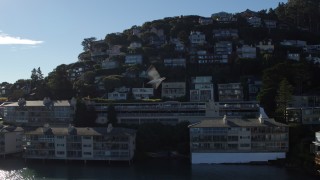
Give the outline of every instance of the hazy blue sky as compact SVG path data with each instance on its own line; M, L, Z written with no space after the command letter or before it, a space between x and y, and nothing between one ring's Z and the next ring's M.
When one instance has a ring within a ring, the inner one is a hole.
M178 0L115 0L111 1L107 0L0 0L0 60L1 64L0 75L0 83L6 81L12 83L19 79L30 79L31 69L40 67L45 76L57 66L61 64L69 64L77 61L78 54L82 52L82 48L81 43L84 38L93 37L100 39L104 38L106 34L122 31L136 25L141 26L144 22L181 15L198 15L208 17L213 13L224 11L232 13L239 12L249 9L256 11L264 9L275 8L279 2L287 2L287 0Z

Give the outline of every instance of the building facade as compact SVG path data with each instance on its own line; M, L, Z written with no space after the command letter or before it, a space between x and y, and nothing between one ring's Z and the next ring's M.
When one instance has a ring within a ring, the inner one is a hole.
M190 140L191 160L192 164L207 163L246 163L255 161L267 161L285 158L288 148L289 128L285 125L268 118L262 117L251 119L229 118L225 117L216 119L204 120L199 123L193 124L189 126L190 132Z
M192 102L197 101L204 102L209 101L214 99L214 87L212 81L212 77L210 76L197 76L199 77L195 77L191 78L190 97L190 101Z
M186 94L186 83L184 82L163 82L162 85L161 97L164 98L168 98L172 99L184 97Z
M7 126L0 125L0 155L4 155L9 154L21 152L23 151L23 140L22 142L24 130L21 127Z
M135 130L123 128L114 128L109 125L108 128L76 128L71 126L67 127L50 127L48 126L40 127L34 130L25 133L26 139L26 147L24 157L27 159L53 159L76 160L98 160L121 161L129 161L133 158L135 149L135 140L136 134Z
M227 101L243 101L243 88L241 84L242 83L229 83L227 84L218 84L219 100L220 102Z
M42 126L47 123L55 125L67 125L72 122L73 118L74 109L74 105L69 101L65 100L59 101L52 101L46 98L42 101L26 101L23 99L21 99L17 102L10 103L3 106L3 114L5 122L17 125L26 126Z
M315 135L315 141L313 143L314 149L315 159L315 163L319 168L320 166L320 132L316 132Z

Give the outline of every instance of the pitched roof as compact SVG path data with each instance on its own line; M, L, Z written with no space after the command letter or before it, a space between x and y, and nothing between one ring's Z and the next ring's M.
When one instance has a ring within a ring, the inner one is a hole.
M223 119L224 118L216 118L214 119L207 119L197 123L193 124L190 125L189 128L200 128L219 127L227 127L225 128L232 127L287 127L287 125L274 121L276 120L270 119L265 119L265 117L262 123L261 124L258 118L252 119L231 118L226 118L225 123Z

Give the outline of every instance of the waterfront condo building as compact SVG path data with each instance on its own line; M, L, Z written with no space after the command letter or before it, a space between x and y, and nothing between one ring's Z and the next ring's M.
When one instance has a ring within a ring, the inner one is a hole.
M190 132L190 139L191 161L193 164L206 163L245 163L257 161L260 162L285 158L288 150L289 127L287 125L279 123L266 117L261 116L258 118L249 119L235 118L229 118L225 116L222 118L213 118L196 123L189 126Z
M70 101L65 100L57 101L53 101L46 97L43 101L26 101L21 97L18 102L9 103L3 106L3 118L5 122L16 125L27 126L42 126L47 123L55 125L68 125L73 120L74 106Z
M315 159L315 164L320 167L320 131L318 132L316 132L315 135L315 141L313 143L314 147Z
M107 127L92 128L86 127L81 128L72 126L66 127L50 127L46 124L44 127L40 127L34 130L25 133L26 139L26 147L24 157L28 159L54 159L77 160L97 160L120 161L129 161L133 158L135 149L135 143L136 131L131 129L114 127L110 125Z
M23 148L23 146L22 148L23 143L22 139L24 130L21 127L7 126L0 125L0 155L4 155L14 153L22 152Z

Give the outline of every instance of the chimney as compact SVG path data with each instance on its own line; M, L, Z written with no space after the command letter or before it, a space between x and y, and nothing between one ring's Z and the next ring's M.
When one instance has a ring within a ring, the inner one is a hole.
M264 118L263 120L262 114L260 114L259 119L260 124L263 124L264 122Z
M224 115L223 120L223 124L227 124L227 117L228 116Z

